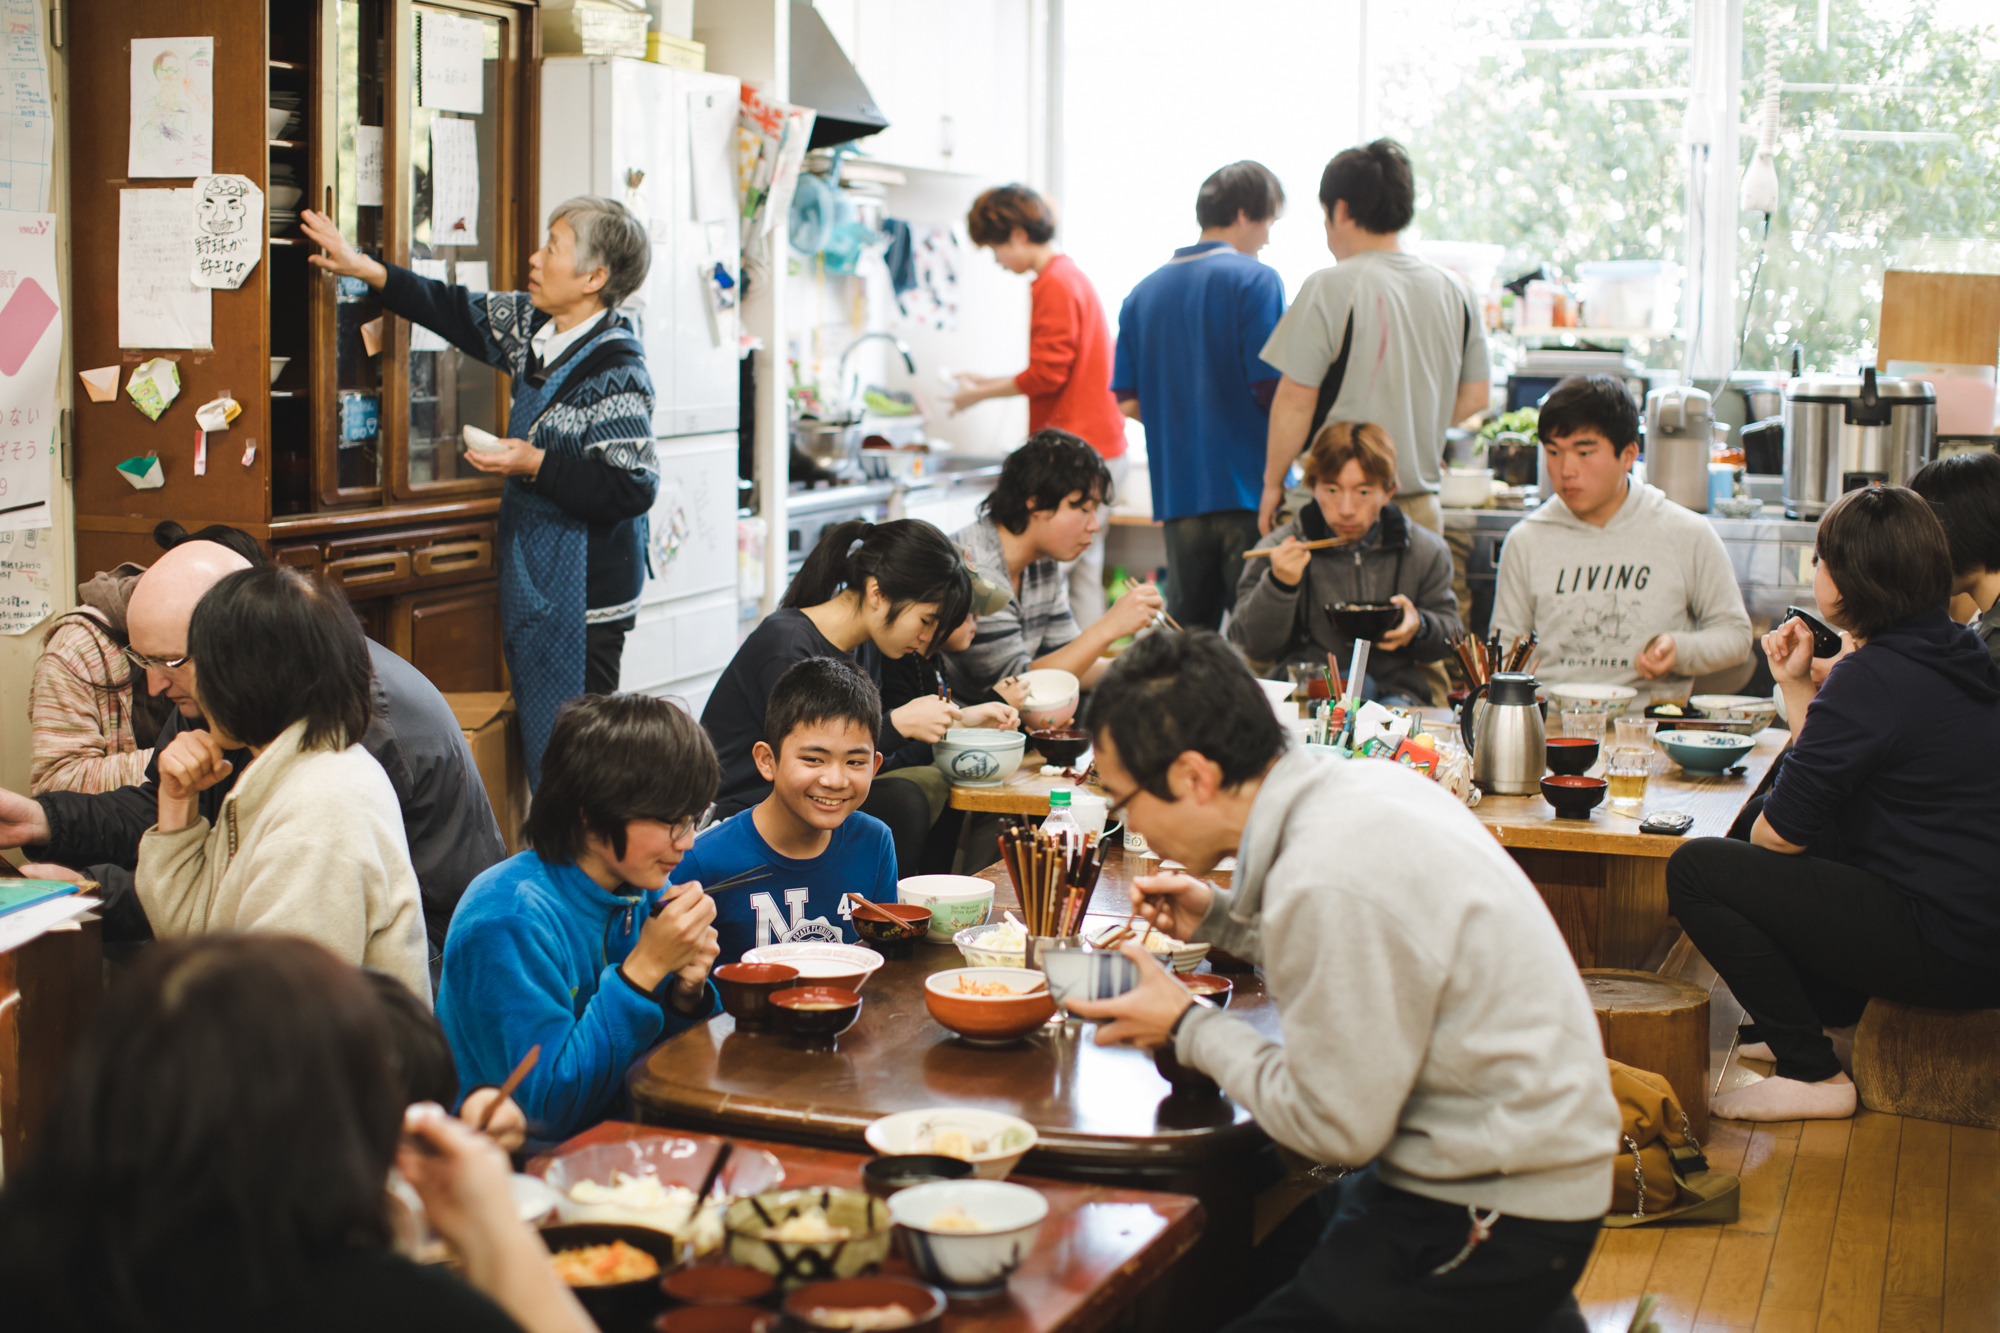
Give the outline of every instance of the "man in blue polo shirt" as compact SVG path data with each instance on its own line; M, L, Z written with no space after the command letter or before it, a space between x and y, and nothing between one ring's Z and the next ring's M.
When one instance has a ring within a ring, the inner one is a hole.
M1123 413L1145 425L1153 514L1164 525L1169 575L1167 611L1186 627L1216 628L1233 602L1245 551L1255 546L1270 402L1281 372L1259 359L1260 350L1285 309L1280 275L1256 259L1284 205L1284 193L1276 176L1260 163L1245 160L1223 167L1204 181L1195 204L1201 237L1136 286L1122 305L1111 386Z

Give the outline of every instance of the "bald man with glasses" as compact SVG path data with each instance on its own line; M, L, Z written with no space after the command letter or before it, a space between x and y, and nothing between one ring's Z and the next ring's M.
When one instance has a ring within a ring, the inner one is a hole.
M468 746L445 699L419 671L388 649L370 640L375 715L362 743L385 769L401 805L410 854L421 888L434 979L451 913L471 878L505 857L505 847ZM141 837L157 818L158 772L155 759L141 783L98 794L48 792L34 799L0 788L0 847L25 847L31 863L22 868L30 877L96 880L104 900L104 937L109 944L149 940L153 932L131 884ZM251 565L243 556L217 542L193 540L175 546L150 567L134 589L127 610L128 660L150 694L175 704L156 742L156 756L180 733L206 727L194 694L197 665L187 654L187 630L195 605L222 577ZM231 753L232 775L200 794L199 813L211 821L252 757L243 751Z

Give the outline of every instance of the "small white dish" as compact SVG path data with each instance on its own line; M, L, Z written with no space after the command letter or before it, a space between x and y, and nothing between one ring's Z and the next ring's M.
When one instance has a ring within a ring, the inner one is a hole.
M881 1156L939 1153L972 1162L977 1179L1003 1180L1036 1143L1039 1135L1029 1122L1008 1114L971 1107L933 1107L891 1114L873 1121L864 1132L865 1141ZM950 1136L959 1136L976 1147L969 1151L945 1151L959 1146ZM940 1138L947 1140L943 1149L937 1145Z

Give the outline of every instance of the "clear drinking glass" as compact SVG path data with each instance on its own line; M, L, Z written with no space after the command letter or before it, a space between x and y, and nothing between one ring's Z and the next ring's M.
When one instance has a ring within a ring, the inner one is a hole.
M1651 747L1614 746L1607 754L1605 764L1609 800L1614 806L1628 807L1643 804L1653 765L1654 753Z
M1648 719L1636 717L1620 717L1615 720L1615 744L1619 747L1652 749L1659 724L1657 719Z
M1609 713L1601 708L1570 709L1563 714L1564 735L1602 741L1609 718Z

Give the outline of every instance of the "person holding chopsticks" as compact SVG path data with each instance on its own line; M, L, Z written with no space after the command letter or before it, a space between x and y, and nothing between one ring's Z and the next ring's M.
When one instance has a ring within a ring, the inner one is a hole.
M1224 1333L1305 1329L1498 1330L1537 1333L1561 1310L1580 1325L1572 1297L1610 1203L1621 1122L1589 997L1562 937L1534 885L1474 816L1444 789L1395 763L1329 760L1294 746L1235 652L1214 634L1149 635L1121 656L1090 699L1085 720L1112 815L1190 872L1141 876L1131 886L1134 909L1175 939L1209 942L1259 966L1283 1026L1280 1042L1197 999L1135 941L1122 947L1139 972L1137 987L1109 1001L1068 1000L1071 1011L1097 1022L1098 1044L1172 1045L1179 1062L1208 1075L1279 1144L1313 1163L1346 1167L1323 1239L1290 1280ZM1229 891L1200 878L1230 854L1240 863Z
M1361 698L1401 707L1437 704L1424 664L1444 660L1462 629L1452 585L1452 555L1442 537L1410 521L1393 501L1398 483L1396 448L1380 425L1340 421L1322 426L1303 462L1305 478L1315 502L1261 540L1246 561L1227 635L1255 662L1323 662L1331 654L1344 672L1353 654L1353 643L1334 623L1331 607L1355 603L1392 604L1401 609L1400 621L1370 649L1367 680L1356 685Z
M574 699L557 714L545 753L544 779L534 796L523 832L531 848L479 875L459 904L446 945L438 1014L450 1043L462 1090L501 1085L533 1047L541 1054L512 1094L527 1118L530 1147L561 1142L612 1114L625 1096L624 1072L644 1051L715 1013L719 1002L707 977L717 955L716 906L699 885L666 887L715 795L719 771L713 747L695 720L673 702L633 693Z

